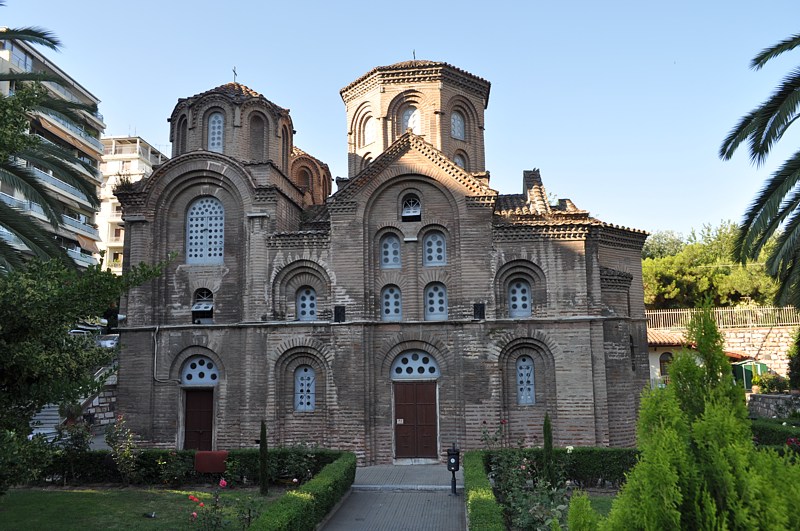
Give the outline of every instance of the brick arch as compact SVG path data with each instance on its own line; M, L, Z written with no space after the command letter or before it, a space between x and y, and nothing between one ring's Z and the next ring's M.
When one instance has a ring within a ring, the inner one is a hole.
M426 352L435 358L443 375L452 376L453 365L449 355L449 350L443 342L437 339L423 338L421 333L409 334L402 332L386 340L375 356L378 377L390 380L390 368L395 358L403 352L410 350L420 350Z
M219 386L224 384L226 377L226 373L224 365L220 356L214 351L206 347L198 345L192 345L184 348L172 359L169 370L170 380L174 380L180 383L181 371L184 363L190 358L196 355L202 355L212 359L218 368L220 376Z
M296 320L295 307L295 297L297 290L304 286L310 286L316 291L317 303L317 320L330 320L332 312L330 305L331 297L331 280L325 268L313 260L301 259L285 264L274 276L272 283L272 312L275 319Z
M327 443L326 437L330 429L330 405L336 404L336 396L330 364L323 353L314 346L304 345L287 346L286 350L278 353L274 366L274 373L275 393L275 406L278 417L278 437L282 444L309 442L323 445ZM304 365L311 366L315 374L315 404L314 411L295 411L294 403L295 391L295 370ZM289 434L299 434L300 440L289 440L285 437Z
M275 349L274 354L270 356L274 358L276 363L279 358L290 352L299 351L308 351L315 352L325 364L328 369L334 360L334 352L330 345L310 337L302 336L296 336L279 343Z
M395 96L388 105L386 114L389 120L383 122L388 122L392 131L387 131L388 137L393 141L403 135L406 131L400 130L402 119L402 112L407 106L411 105L415 106L419 113L420 121L420 133L424 135L426 131L425 122L425 107L430 103L423 93L413 89L409 89Z
M509 283L517 278L522 278L530 284L531 290L531 314L535 315L537 310L541 312L547 305L547 284L544 271L535 263L529 260L521 259L516 259L507 262L500 267L495 275L494 284L496 307L496 314L498 318L509 318L508 297L508 291Z

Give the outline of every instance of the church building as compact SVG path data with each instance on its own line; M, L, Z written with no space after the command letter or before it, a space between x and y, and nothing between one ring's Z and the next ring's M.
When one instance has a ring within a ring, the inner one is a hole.
M169 120L173 156L142 181L117 188L125 226L125 265L171 259L162 277L131 290L120 308L127 318L121 331L117 408L145 445L166 448L227 449L255 446L262 418L267 421L270 445L310 444L356 452L360 464L439 461L453 443L465 450L483 447L483 435L498 432L507 444L541 445L544 413L551 415L555 445L634 446L638 398L650 378L640 255L647 233L599 221L566 199L550 204L538 170L523 171L521 193L504 195L493 189L485 166L484 121L491 83L448 63L416 60L375 68L341 90L348 130L348 178L338 178L335 194L328 165L293 145L294 126L289 112L248 87L233 82L179 101Z

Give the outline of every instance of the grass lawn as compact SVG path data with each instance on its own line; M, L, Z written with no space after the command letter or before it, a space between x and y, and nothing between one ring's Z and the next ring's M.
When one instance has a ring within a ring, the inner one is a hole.
M41 529L50 531L63 530L149 530L180 529L189 528L191 511L199 511L196 504L187 498L193 494L208 506L212 503L213 489L204 487L175 490L156 488L112 488L43 489L29 488L12 489L0 498L0 528L6 531ZM224 519L237 524L237 498L243 502L251 495L254 500L253 505L260 507L283 494L283 488L271 488L269 497L263 498L259 496L257 488L221 490L221 503L224 508ZM150 513L155 513L155 518L144 517Z
M593 509L603 516L607 516L610 511L612 502L616 496L615 494L590 494L589 497L590 502Z

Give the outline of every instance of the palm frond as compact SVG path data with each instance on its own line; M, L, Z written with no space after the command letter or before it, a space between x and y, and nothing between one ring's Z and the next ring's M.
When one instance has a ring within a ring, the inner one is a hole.
M721 145L719 152L719 157L724 160L730 160L741 143L751 136L756 127L759 109L758 108L741 118L737 125L731 130Z
M33 110L45 113L60 115L80 124L85 118L79 113L82 111L92 114L97 113L97 106L93 104L85 104L77 102L63 100L52 96L48 94L44 94L38 101Z
M49 191L40 181L32 170L21 165L20 163L8 160L4 161L0 160L0 180L5 182L17 190L28 201L39 205L53 228L62 225L63 221L60 214L60 208L59 204L51 195Z
M772 147L782 136L788 126L793 122L797 115L797 110L800 103L800 67L786 76L772 95L757 108L757 119L754 123L755 127L749 136L750 140L750 157L752 162L759 166L764 163Z
M800 34L796 34L774 45L763 50L752 59L750 67L756 70L761 68L770 60L784 53L792 50L800 45Z
M35 149L27 149L17 155L35 166L51 171L54 177L78 189L93 207L97 207L101 204L97 194L97 183L82 173L78 168L82 168L91 175L97 175L97 170L93 166L57 145L42 141Z
M25 213L4 203L0 203L0 225L20 239L25 246L36 256L44 259L51 258L57 258L74 268L75 264L66 252L56 241L51 233L39 222Z
M24 264L24 261L18 250L14 247L0 235L0 276L20 267Z
M32 27L9 28L0 29L0 40L16 40L41 45L56 50L62 45L57 36L48 30L38 27Z

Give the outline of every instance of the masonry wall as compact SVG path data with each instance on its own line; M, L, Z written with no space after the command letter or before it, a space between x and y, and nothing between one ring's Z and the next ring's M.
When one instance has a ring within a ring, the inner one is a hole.
M793 327L763 327L765 328L725 329L720 330L724 338L726 350L747 355L765 364L773 371L785 377L788 376L788 359L787 355L792 342L792 337L797 328Z

